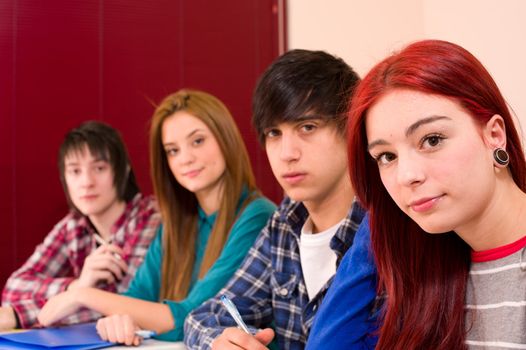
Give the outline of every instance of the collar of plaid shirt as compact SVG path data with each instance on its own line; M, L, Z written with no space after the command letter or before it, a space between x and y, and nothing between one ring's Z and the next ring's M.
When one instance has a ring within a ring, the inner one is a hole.
M333 278L329 279L316 296L309 300L302 273L298 242L302 228L309 214L303 203L290 201L288 206L280 206L287 209L281 211L280 220L290 229L281 231L277 236L282 236L277 239L272 239L271 245L279 249L290 250L287 257L272 257L275 272L271 282L273 293L273 312L278 341L280 348L295 348L295 344L305 344L316 313L331 283ZM330 246L337 256L337 265L339 265L344 255L353 242L355 234L365 214L364 210L355 199L347 216L331 240ZM288 303L288 307L282 307ZM276 226L283 228L280 224ZM289 321L295 319L294 323Z

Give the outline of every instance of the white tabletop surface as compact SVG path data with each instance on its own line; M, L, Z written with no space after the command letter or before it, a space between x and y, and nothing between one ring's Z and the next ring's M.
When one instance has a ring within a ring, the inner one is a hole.
M164 349L181 350L187 350L183 342L169 342L152 339L148 339L143 341L139 347L121 346L117 346L105 348L109 350L120 349L125 350L123 349L130 350L136 349L140 350L144 349L153 350L161 349L166 350Z
M169 349L174 350L186 350L187 348L185 347L183 342L172 342L162 341L154 339L147 339L142 342L140 346L136 347L120 345L112 346L104 348L103 349L113 350L117 349L122 350L126 349L127 350L131 350L136 349L140 350L144 349L153 350L165 350ZM0 331L0 334L7 333L19 332L23 332L26 330L7 330L5 331Z

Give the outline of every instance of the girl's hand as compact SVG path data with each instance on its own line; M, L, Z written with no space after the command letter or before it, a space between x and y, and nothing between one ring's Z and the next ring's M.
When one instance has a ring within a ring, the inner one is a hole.
M127 345L132 345L136 346L140 345L142 338L136 335L135 333L139 328L134 321L129 315L113 315L98 320L96 327L101 339L116 343L121 343Z

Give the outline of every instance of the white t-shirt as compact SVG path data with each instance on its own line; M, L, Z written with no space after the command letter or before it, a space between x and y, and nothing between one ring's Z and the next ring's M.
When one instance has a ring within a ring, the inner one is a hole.
M302 228L300 238L299 245L301 265L309 299L312 299L320 290L324 285L336 272L336 262L337 258L336 254L330 247L330 242L339 227L345 219L343 219L337 224L322 232L312 234L312 221L308 218Z

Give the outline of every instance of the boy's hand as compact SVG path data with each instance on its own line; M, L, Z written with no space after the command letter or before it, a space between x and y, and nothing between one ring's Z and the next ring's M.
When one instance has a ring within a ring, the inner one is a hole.
M235 349L263 350L267 349L266 345L270 343L274 337L274 331L269 328L260 331L255 335L251 335L235 327L231 327L224 330L222 334L213 341L212 346L212 350Z
M96 287L99 281L104 281L109 284L111 284L122 279L126 273L128 268L122 257L123 253L122 249L115 245L109 244L100 246L87 257L86 258L79 278L74 281L69 285L68 289L83 287Z
M44 304L37 317L40 324L47 327L63 318L64 317L71 314L80 308L81 304L78 302L80 293L82 293L84 289L80 288L66 291L58 294L52 297Z
M11 307L8 306L4 307L0 307L0 330L7 330L14 329L16 326L16 319L14 311L15 310Z

